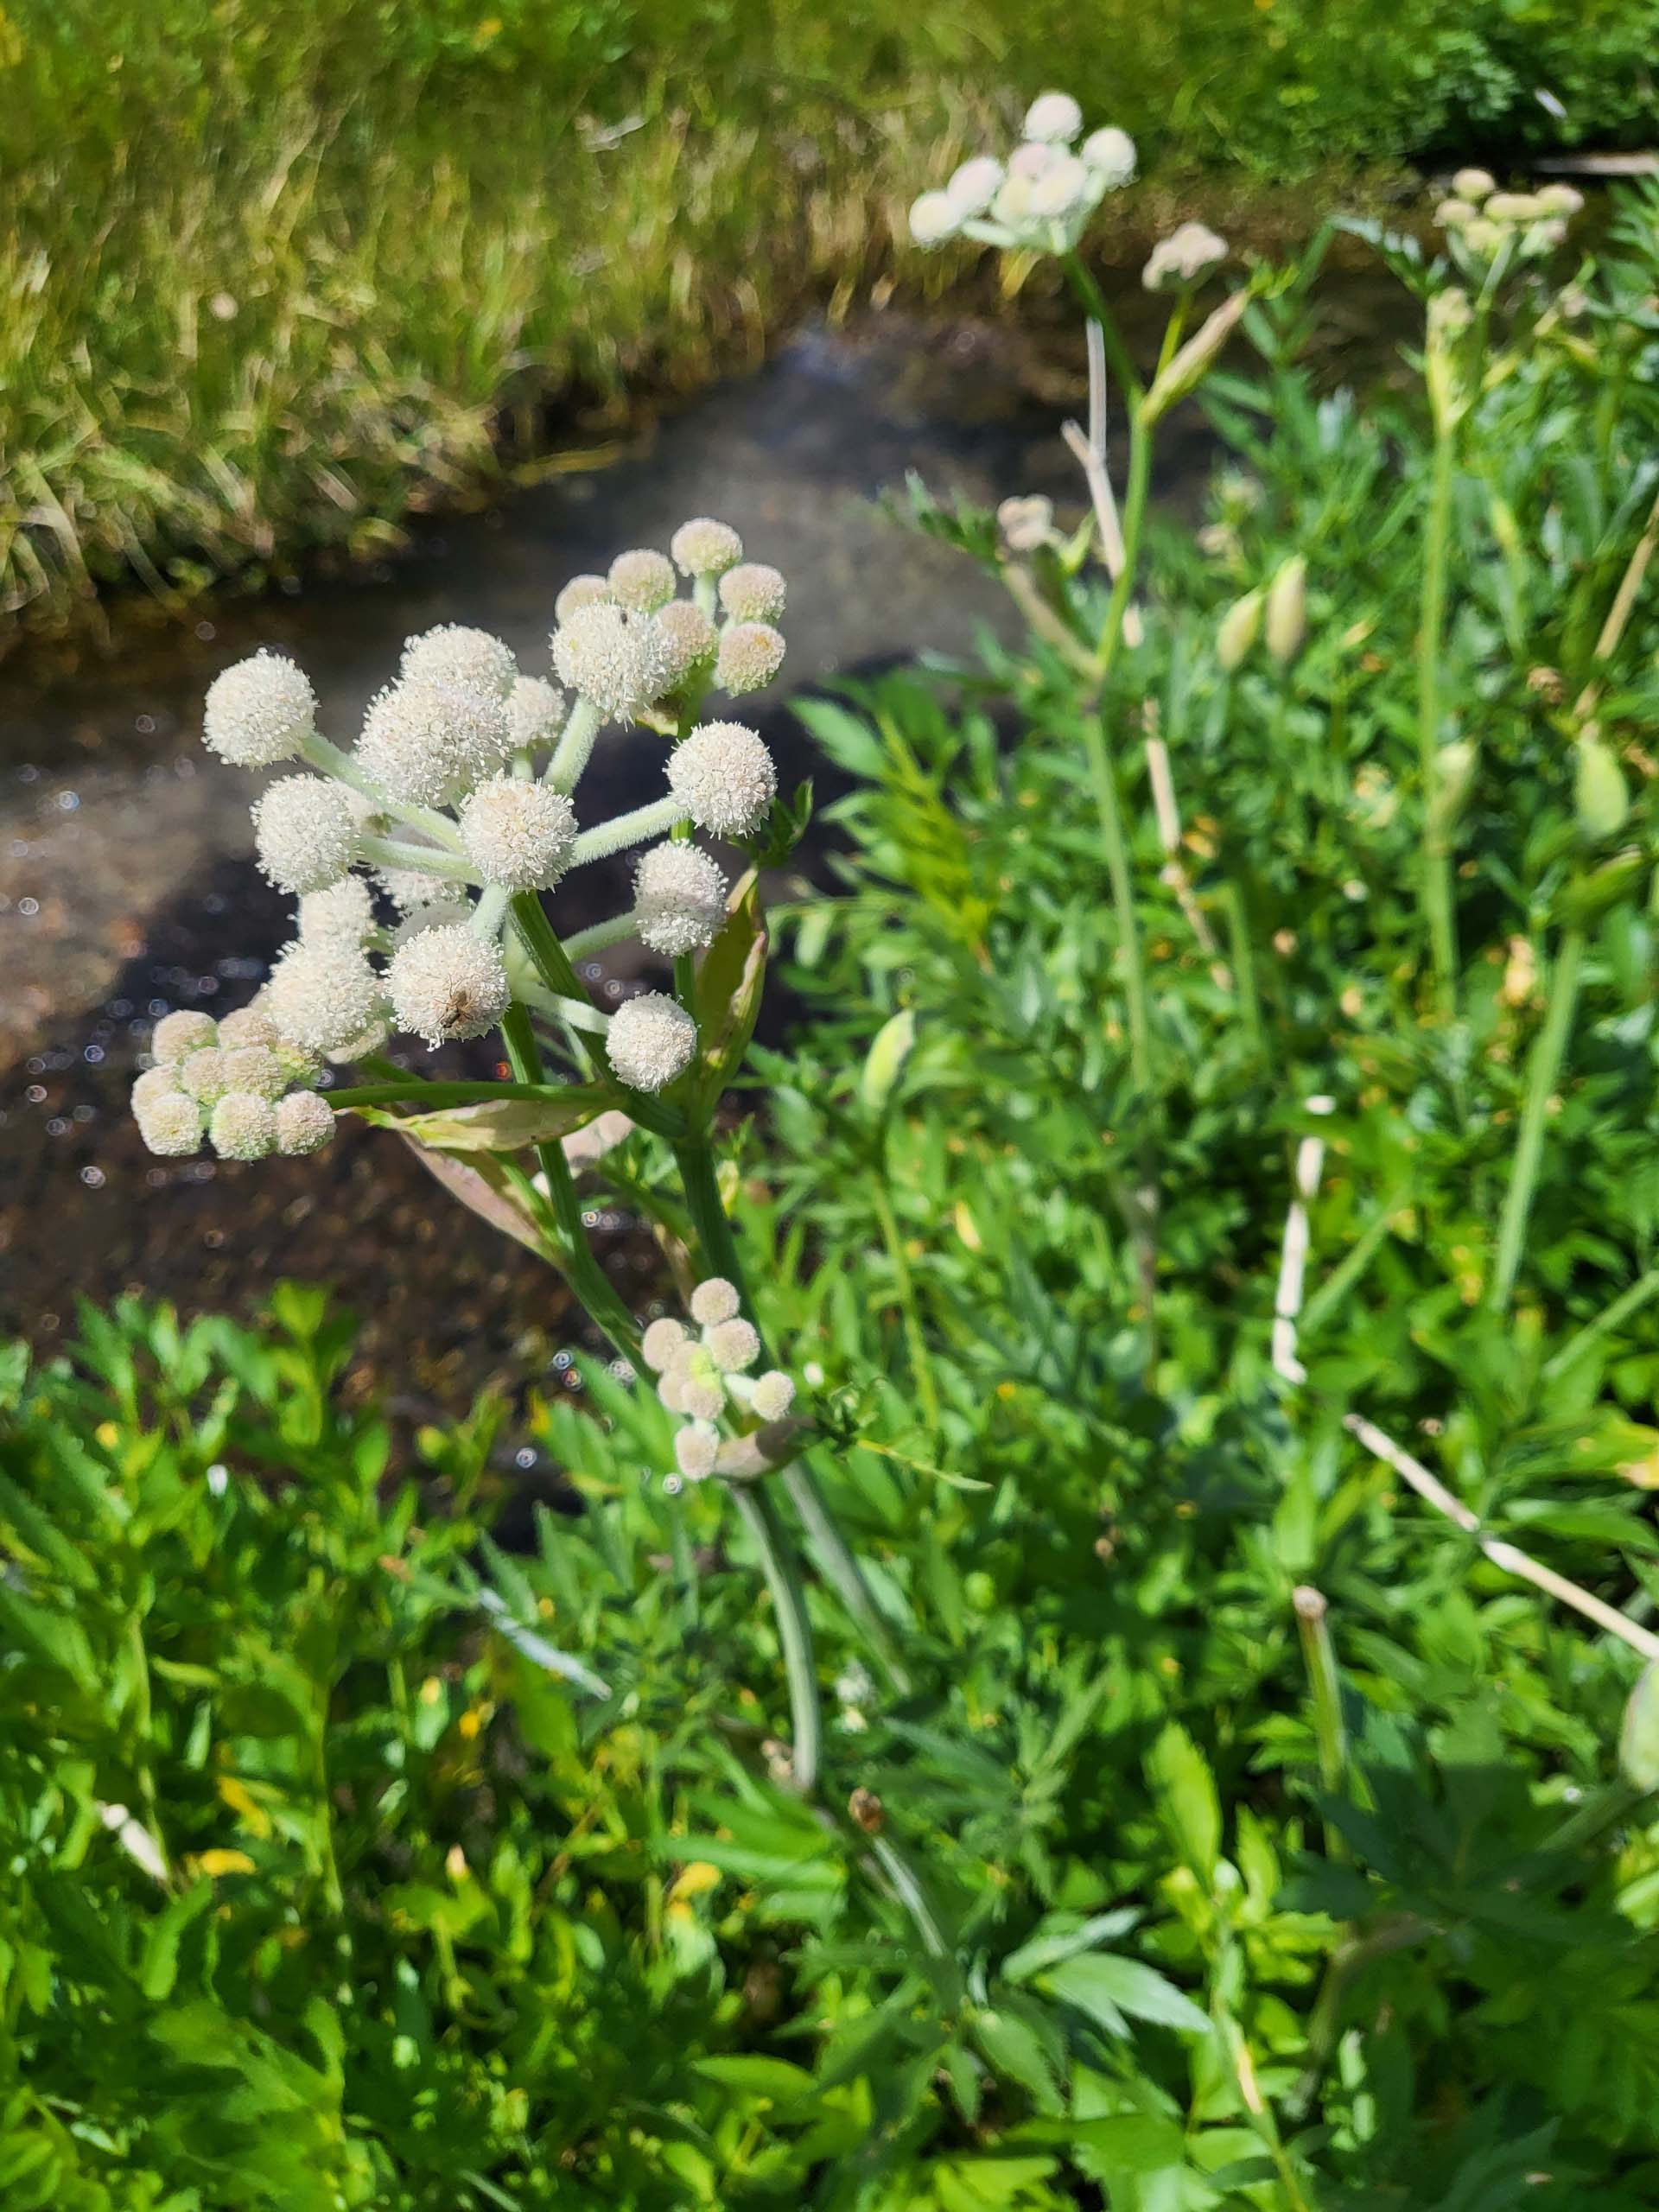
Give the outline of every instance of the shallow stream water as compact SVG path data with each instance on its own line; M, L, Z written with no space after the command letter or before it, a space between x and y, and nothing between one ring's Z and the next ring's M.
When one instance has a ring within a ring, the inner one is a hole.
M1001 593L963 560L899 525L877 503L914 468L938 491L985 501L1039 490L1077 511L1077 478L1057 431L1084 404L1077 367L989 325L920 323L893 314L843 329L803 329L756 375L715 388L664 422L625 461L594 473L554 473L484 513L414 526L407 552L372 570L297 594L219 608L79 671L43 674L38 658L17 656L0 673L0 1329L48 1343L73 1325L74 1300L138 1289L194 1310L247 1311L284 1274L334 1281L365 1321L359 1364L419 1405L463 1402L481 1382L540 1370L567 1331L557 1281L448 1200L393 1141L351 1128L319 1159L237 1164L150 1160L125 1116L124 1097L153 1018L178 1004L226 1009L248 997L287 931L289 903L268 892L251 863L250 779L213 762L199 746L200 698L218 669L264 643L293 652L313 677L328 731L346 742L409 633L454 619L497 630L532 673L545 670L552 601L562 582L630 544L661 544L687 515L719 513L790 578L789 658L780 683L755 704L787 787L817 764L785 702L791 690L927 652L965 651L977 626L1009 626ZM647 741L619 738L601 747L583 791L593 819L652 796L660 771ZM1156 492L1165 500L1193 496L1210 461L1208 441L1198 423L1173 425ZM618 906L621 864L575 880L555 911L567 929ZM624 1279L655 1266L638 1225L609 1217L598 1225L607 1262ZM637 971L638 953L619 947L607 974L615 986ZM1363 301L1348 316L1352 336L1376 322Z

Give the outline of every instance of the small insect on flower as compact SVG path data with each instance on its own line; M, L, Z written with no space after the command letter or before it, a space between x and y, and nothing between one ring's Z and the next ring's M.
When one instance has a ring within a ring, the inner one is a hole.
M156 1061L164 1065L176 1064L188 1054L214 1045L219 1027L213 1017L196 1010L181 1008L159 1019L150 1039L150 1049Z
M308 679L296 664L285 656L264 649L224 671L208 689L204 707L204 741L208 749L230 764L252 768L270 766L296 757L315 733L316 696Z
M694 1287L690 1301L690 1310L693 1319L702 1327L713 1327L734 1319L740 1313L741 1300L737 1288L728 1279L714 1276Z
M917 245L926 248L940 245L956 234L963 219L958 207L946 192L935 190L921 194L910 208L908 220L912 238Z
M1027 139L1069 144L1080 132L1083 122L1082 108L1073 97L1062 92L1050 91L1041 94L1029 105L1023 125Z
M690 600L674 600L658 611L652 620L667 671L665 690L677 690L697 668L712 664L718 647L718 635L712 620Z
M667 556L652 549L636 549L619 554L612 563L607 579L611 597L618 606L635 613L652 613L667 604L676 594L677 579L674 565Z
M513 747L505 701L483 692L405 679L383 690L370 704L357 748L358 761L375 781L407 803L429 806L446 804L478 780L504 766Z
M275 965L264 995L266 1007L283 1039L311 1053L327 1053L343 1047L372 1027L384 1014L384 996L378 978L358 949L333 942L310 943L299 939L284 949Z
M461 834L469 856L485 882L518 890L552 887L564 873L577 832L575 814L569 799L546 785L504 775L480 785L464 802L460 813Z
M560 625L551 639L555 666L562 680L611 721L633 721L666 689L671 670L662 640L650 619L607 603L580 607Z
M400 669L404 678L463 690L474 690L503 701L510 697L518 677L515 658L505 641L483 629L453 624L439 626L405 641Z
M715 683L731 696L741 696L763 688L777 675L785 655L785 642L780 632L763 621L741 621L728 627L721 636L715 667Z
M719 596L721 607L736 622L777 623L785 611L787 591L785 578L773 565L760 563L744 563L726 573L720 581Z
M320 777L302 774L283 778L266 788L251 809L261 872L277 889L294 893L314 893L338 881L350 868L356 849L357 826L353 811L341 786Z
M698 517L687 521L675 531L671 541L671 556L684 575L693 578L717 577L742 560L743 549L740 535L729 525L709 517Z
M509 731L513 748L535 748L553 745L563 728L569 709L564 696L546 679L534 677L518 677L507 700Z
M696 1046L696 1029L691 1017L666 993L648 993L624 1002L610 1018L606 1038L607 1058L619 1079L626 1085L647 1092L658 1092L676 1079L690 1064Z
M1227 243L1205 224L1187 221L1154 247L1143 270L1142 285L1151 292L1195 284L1228 257Z
M195 1099L176 1090L152 1098L136 1114L141 1137L150 1153L163 1157L187 1157L199 1150L202 1130L202 1111Z
M416 934L396 952L388 968L387 982L393 1014L399 1028L419 1036L430 1046L484 1035L499 1022L511 1002L511 988L499 948L463 924L448 924Z
M777 773L769 751L755 732L735 722L712 722L693 730L669 755L665 771L671 789L698 826L717 836L741 836L757 829L766 817L777 791Z
M1003 164L990 156L971 157L956 170L944 190L959 219L966 220L978 217L990 207L1004 179Z
M728 880L717 864L698 847L688 842L667 842L649 849L641 858L636 869L634 920L640 938L652 950L671 959L708 946L725 918Z
M221 1097L213 1109L208 1134L214 1150L223 1158L251 1161L267 1156L276 1147L276 1116L270 1099L251 1093L230 1091Z
M320 1150L334 1138L336 1117L325 1098L315 1090L304 1090L294 1091L277 1102L275 1110L275 1140L277 1151L286 1155L308 1154Z

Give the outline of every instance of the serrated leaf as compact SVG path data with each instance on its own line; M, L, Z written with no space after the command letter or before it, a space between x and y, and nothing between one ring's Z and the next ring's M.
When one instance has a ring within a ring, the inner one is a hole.
M1125 2015L1191 2034L1208 2034L1211 2024L1207 2015L1162 1974L1141 1961L1109 1955L1094 1954L1071 1959L1039 1976L1038 1985L1047 1993L1075 2005L1114 2035L1126 2034Z

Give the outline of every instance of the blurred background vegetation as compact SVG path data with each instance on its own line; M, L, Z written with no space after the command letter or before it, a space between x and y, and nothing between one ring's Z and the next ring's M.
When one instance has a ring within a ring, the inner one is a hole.
M909 196L978 141L988 106L1060 81L1139 139L1151 178L1126 255L1157 220L1160 193L1206 188L1230 208L1321 174L1351 191L1441 156L1516 158L1561 147L1643 143L1656 122L1656 0L1176 0L1152 10L1118 0L954 0L910 10L873 0L830 9L784 0L167 0L92 8L83 0L4 0L0 35L0 624L73 620L106 582L137 580L168 598L226 573L264 574L324 543L372 550L410 505L459 496L547 438L549 403L689 384L759 352L780 319L810 297L841 306L874 284L950 284L960 264L920 262L897 245Z

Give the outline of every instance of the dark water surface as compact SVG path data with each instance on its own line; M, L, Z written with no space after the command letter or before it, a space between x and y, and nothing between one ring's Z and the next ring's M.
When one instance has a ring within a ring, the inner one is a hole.
M394 1140L351 1128L320 1158L245 1165L150 1160L125 1116L125 1096L152 1019L177 1004L226 1010L250 996L288 929L290 902L268 891L253 868L247 808L257 781L212 760L199 746L200 699L217 671L262 643L289 650L312 675L328 733L349 744L365 701L394 671L403 638L445 620L478 623L505 636L528 672L545 672L553 598L563 582L632 544L664 544L680 519L710 512L735 524L752 557L774 563L790 579L785 677L757 706L787 786L816 765L785 703L789 690L918 652L965 649L977 624L1010 626L1001 593L963 560L897 526L874 502L913 467L936 489L992 502L1011 493L1049 492L1064 512L1080 511L1077 474L1057 430L1084 402L1076 364L1031 354L1006 330L978 324L931 325L892 315L845 331L804 330L757 375L714 390L661 425L639 454L598 473L555 474L486 512L416 528L409 552L377 570L291 596L242 604L138 642L92 670L46 677L22 655L0 671L0 1329L48 1343L73 1325L74 1300L137 1288L194 1310L249 1311L282 1275L332 1281L365 1319L362 1368L417 1401L455 1405L493 1375L507 1381L540 1368L565 1331L557 1280L446 1198ZM607 739L582 787L584 818L603 818L660 788L659 745L645 737ZM1202 480L1210 449L1198 424L1172 429L1159 494L1179 498ZM554 911L568 929L621 904L624 870L576 878ZM655 1261L635 1223L600 1224L607 1266L641 1286ZM638 950L621 947L609 974L637 973Z

